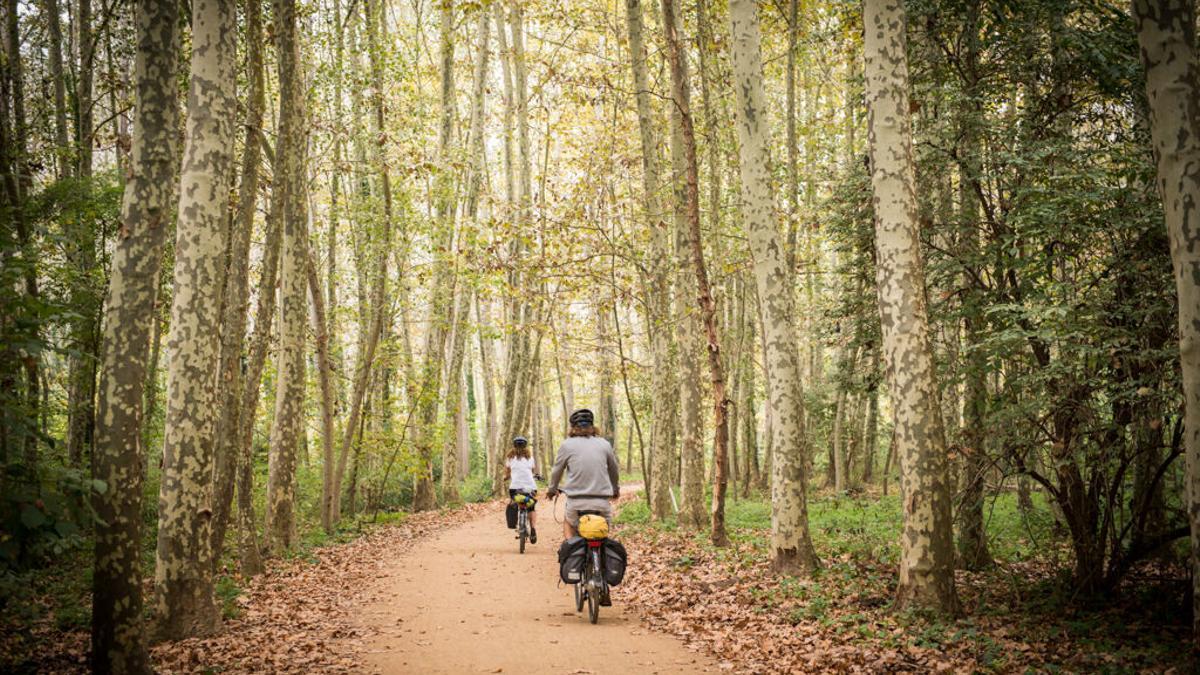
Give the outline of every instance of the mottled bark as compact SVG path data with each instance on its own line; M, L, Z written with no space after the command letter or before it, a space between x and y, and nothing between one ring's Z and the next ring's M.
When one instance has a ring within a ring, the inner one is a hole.
M135 8L137 48L134 70L136 103L130 178L122 198L121 225L113 253L105 328L93 476L105 482L106 490L93 498L96 515L92 619L92 668L95 673L151 673L142 621L142 504L145 457L141 433L146 371L152 333L158 326L156 309L163 247L172 223L178 156L177 134L179 111L176 83L180 45L177 3L172 0L139 0Z
M214 570L222 555L236 481L244 383L242 373L249 294L249 258L258 192L262 126L265 98L263 75L261 0L245 0L248 91L246 95L243 150L228 269L225 276L220 369L218 374L220 410L215 436L213 527L212 550Z
M1200 645L1200 281L1200 190L1200 96L1197 67L1195 6L1190 0L1134 0L1133 6L1150 107L1151 136L1157 167L1158 189L1163 202L1170 241L1178 302L1179 349L1183 380L1187 510L1191 533L1191 558L1193 586L1193 636Z
M797 112L796 81L796 61L799 32L799 0L789 0L787 10L787 48L785 81L786 99L785 119L786 123L787 173L787 244L786 259L789 269L795 270L797 262L799 207L800 192L799 183L799 156L796 123ZM812 334L811 326L805 325L805 333Z
M283 201L279 291L280 317L275 409L270 435L265 537L268 550L276 554L292 549L296 538L295 481L297 453L302 440L305 391L305 352L307 308L306 275L308 243L307 236L307 178L306 165L307 123L305 119L302 66L297 35L297 8L295 0L276 0L274 22L280 88L275 180Z
M185 142L181 168L171 320L167 342L168 364L165 436L159 504L159 526L156 572L155 613L158 639L177 639L210 633L219 626L219 614L214 602L211 557L211 470L217 406L215 388L219 357L219 298L222 288L224 241L235 115L236 11L233 0L196 0L192 5L192 54Z
M793 294L793 271L786 266L784 246L773 217L767 119L762 80L761 40L757 4L751 0L730 0L730 33L743 204L743 212L749 236L763 325L764 361L770 401L771 443L770 447L772 510L771 556L774 568L785 573L808 573L818 564L808 530L805 459L808 454Z
M883 338L883 355L890 378L896 425L894 439L901 470L904 523L897 602L899 608L920 607L954 614L959 608L954 584L952 526L946 450L926 313L924 276L918 234L916 188L912 147L904 9L901 0L866 0L864 7L866 88L868 105L877 262L876 281Z

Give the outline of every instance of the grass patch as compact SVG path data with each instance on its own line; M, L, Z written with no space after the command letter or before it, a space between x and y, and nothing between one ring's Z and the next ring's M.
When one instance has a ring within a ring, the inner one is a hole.
M217 601L221 607L222 615L225 619L235 619L240 615L241 609L236 600L243 593L237 578L226 575L218 578L215 585L214 591Z

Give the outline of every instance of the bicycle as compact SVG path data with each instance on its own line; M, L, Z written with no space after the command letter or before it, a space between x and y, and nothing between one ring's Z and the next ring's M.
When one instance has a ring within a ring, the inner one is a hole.
M604 573L603 554L603 547L607 539L603 538L593 539L585 538L587 543L587 557L578 583L573 584L573 588L576 611L582 611L585 601L588 607L588 616L590 623L597 624L601 606L611 606L608 583ZM580 516L592 515L603 516L599 511L581 511Z
M519 551L522 555L525 552L526 542L530 535L530 531L528 513L529 506L533 503L535 498L523 492L518 492L513 498L517 505L518 512L517 527L517 537L519 541Z
M576 611L582 611L584 602L588 604L588 615L590 623L596 624L598 620L600 607L608 601L609 595L609 589L602 570L601 553L604 540L589 540L587 541L588 549L588 560L584 567L583 575L579 583L574 585Z

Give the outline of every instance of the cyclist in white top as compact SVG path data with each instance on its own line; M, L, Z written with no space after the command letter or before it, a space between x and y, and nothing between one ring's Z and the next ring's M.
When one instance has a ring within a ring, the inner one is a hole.
M536 497L537 487L535 480L536 470L536 464L528 447L528 440L521 435L513 439L513 446L508 453L505 464L505 477L509 484L509 490L510 500L519 492ZM529 505L528 510L530 529L530 543L537 543L535 505Z

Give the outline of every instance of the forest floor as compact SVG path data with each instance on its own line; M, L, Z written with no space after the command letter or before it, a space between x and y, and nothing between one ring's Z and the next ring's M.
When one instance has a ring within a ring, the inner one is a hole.
M556 551L562 535L546 500L540 506L540 541L521 556L497 501L414 515L387 514L398 521L371 527L350 541L306 549L289 558L271 561L267 573L231 589L217 587L227 620L220 635L155 646L152 653L156 671L166 673L600 673L949 672L1193 672L1177 570L1149 568L1117 602L1090 603L1068 595L1060 573L1067 559L1041 507L1022 517L1008 498L997 499L989 526L1013 544L993 551L999 564L985 573L958 573L958 587L967 614L954 620L893 611L898 502L894 497L842 498L817 495L810 503L813 536L824 565L811 579L780 577L769 571L766 546L770 507L763 498L732 500L727 511L733 547L715 550L701 532L679 531L671 521L650 524L645 501L630 493L623 501L616 534L630 552L630 570L595 626L573 610L570 587L558 583ZM0 657L24 643L25 660L0 659L0 672L86 672L87 632L55 625L52 614L18 639L0 639ZM1154 575L1168 572L1168 581L1153 582Z
M381 673L561 673L565 674L684 673L719 672L716 662L703 654L687 650L679 640L643 627L618 586L612 591L613 606L602 608L598 624L591 626L585 613L575 613L570 586L559 583L557 553L562 528L551 519L552 503L544 500L539 507L539 543L528 545L525 554L520 554L512 531L504 528L499 510L445 531L405 556L388 561L383 577L371 592L373 600L357 617L369 642L364 661Z

